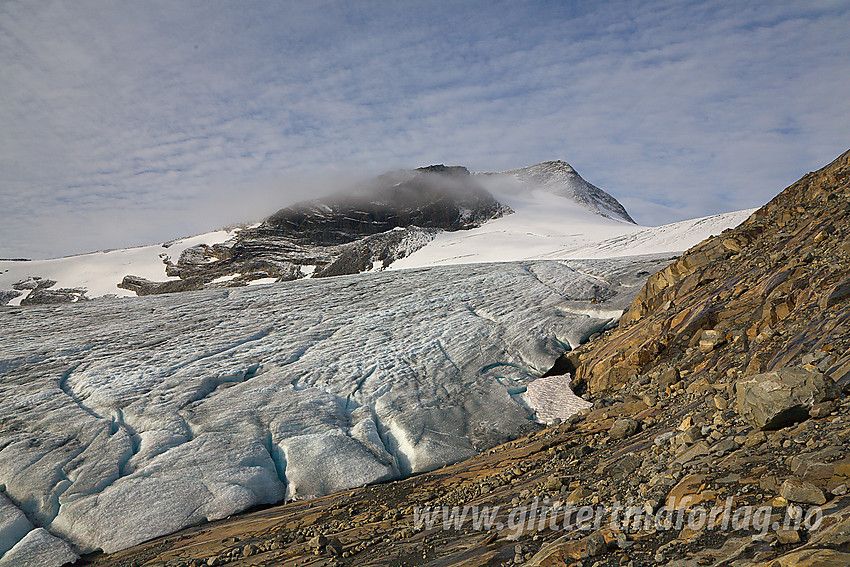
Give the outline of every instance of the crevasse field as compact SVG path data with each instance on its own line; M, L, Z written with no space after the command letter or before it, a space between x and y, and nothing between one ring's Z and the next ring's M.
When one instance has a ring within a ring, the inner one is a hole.
M549 369L559 354L615 321L647 277L669 262L669 255L605 260L539 261L438 267L120 300L100 300L71 305L0 310L0 400L0 482L7 498L0 498L0 554L23 538L38 539L38 550L70 553L59 535L81 553L99 549L112 552L189 525L230 515L258 504L314 496L441 467L534 429L535 410L550 420L556 412L574 412L587 404L569 390L567 378L540 396L526 396L526 385ZM546 400L550 407L533 407L529 400Z

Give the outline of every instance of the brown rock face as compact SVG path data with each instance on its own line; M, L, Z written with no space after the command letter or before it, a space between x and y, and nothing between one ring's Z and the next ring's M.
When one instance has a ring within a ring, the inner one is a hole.
M587 384L592 395L615 391L638 376L651 375L651 387L664 390L670 384L660 384L659 363L705 373L711 381L755 375L787 366L801 366L804 355L814 360L815 368L844 385L850 381L850 251L845 243L850 237L850 150L824 168L801 178L737 227L705 241L685 253L680 259L650 278L616 328L599 341L581 348L573 356L581 360L576 374L577 382Z

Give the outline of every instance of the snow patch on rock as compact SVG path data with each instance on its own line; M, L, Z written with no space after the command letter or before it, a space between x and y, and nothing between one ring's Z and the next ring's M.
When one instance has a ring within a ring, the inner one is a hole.
M535 412L535 417L538 422L548 425L552 424L559 420L565 420L582 410L591 407L592 403L581 398L574 393L571 387L571 379L569 375L543 377L529 383L526 394L529 405Z

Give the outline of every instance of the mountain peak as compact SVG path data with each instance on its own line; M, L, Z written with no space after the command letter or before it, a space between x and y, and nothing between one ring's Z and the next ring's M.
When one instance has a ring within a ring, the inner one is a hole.
M425 167L421 167L416 169L417 172L432 173L443 174L453 176L466 177L470 175L469 170L463 166L446 166L442 164L438 164L436 165L430 165Z
M509 170L490 175L515 178L519 183L515 188L522 192L538 190L542 190L574 201L595 213L605 217L636 224L623 206L611 195L583 179L569 163L561 160L552 160L525 167Z
M548 160L522 169L530 169L534 168L558 171L562 171L569 174L577 174L574 168L568 163L562 160Z

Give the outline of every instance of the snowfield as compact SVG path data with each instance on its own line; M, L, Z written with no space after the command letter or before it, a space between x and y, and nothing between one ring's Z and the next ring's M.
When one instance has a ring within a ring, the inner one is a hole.
M637 225L619 218L596 213L555 193L540 189L520 191L497 184L489 188L499 202L509 205L516 213L488 222L480 227L464 231L440 233L426 246L389 265L391 270L429 266L502 261L522 261L538 259L606 258L646 254L678 254L711 236L738 225L751 215L756 209L731 212L654 227Z
M113 552L180 528L237 513L254 505L314 496L434 469L536 429L533 402L540 399L539 421L550 422L587 405L567 388L568 377L552 378L526 395L527 386L547 371L560 353L612 323L628 305L648 275L669 264L670 256L607 260L549 261L440 267L144 297L129 301L101 300L68 305L0 309L0 344L0 482L8 499L0 499L0 547L19 559L26 549L51 550L60 565L70 552L57 536L71 543L78 554L98 549Z
M0 290L10 290L15 283L33 276L57 281L56 288L86 288L89 299L113 294L120 297L137 296L134 292L117 287L125 275L131 274L157 281L179 279L166 276L165 256L169 256L176 263L184 249L201 244L209 245L224 242L234 236L237 229L224 229L160 244L124 249L112 250L45 260L25 261L0 261ZM26 294L10 300L9 305L20 305Z

